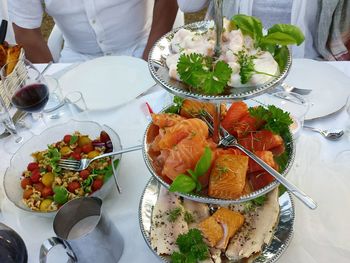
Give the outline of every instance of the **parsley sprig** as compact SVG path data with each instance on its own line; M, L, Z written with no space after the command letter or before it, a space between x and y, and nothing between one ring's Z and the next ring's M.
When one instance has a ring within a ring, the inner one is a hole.
M179 74L182 81L191 86L195 89L206 94L219 94L223 92L232 74L232 70L228 64L223 61L219 61L216 63L214 63L212 58L210 57L195 53L188 54L190 55L182 54L180 57L177 66L177 71Z
M281 109L273 105L270 105L266 108L260 105L261 106L253 107L249 108L249 112L251 116L257 118L257 119L265 122L264 126L263 127L264 129L269 130L276 134L283 136L289 133L289 127L293 122L291 118L289 113L284 111Z
M209 251L208 246L204 243L203 238L201 232L197 229L192 229L186 234L182 234L177 237L176 243L179 248L179 252L174 252L171 256L171 263L178 263L197 262L209 258Z

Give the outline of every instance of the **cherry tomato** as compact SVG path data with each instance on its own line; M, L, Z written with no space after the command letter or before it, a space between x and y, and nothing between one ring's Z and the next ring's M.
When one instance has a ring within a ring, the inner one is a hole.
M30 198L30 197L33 193L33 189L31 188L29 189L24 190L23 194L23 198L26 199Z
M80 188L80 183L76 181L73 181L69 183L68 184L67 188L69 192L75 193L75 190L79 188Z
M35 190L41 192L41 194L45 186L43 183L40 182L33 185L33 186Z
M28 185L32 185L32 182L30 178L28 177L24 178L23 178L21 182L21 187L24 189L26 189L27 184Z
M60 150L61 155L66 156L70 155L72 152L73 151L69 148L71 147L65 146L63 146Z
M49 196L53 196L54 194L52 187L48 187L46 186L42 189L41 194L43 198L45 198Z
M46 168L46 169L48 172L52 172L52 168L51 165L47 165Z
M70 135L65 135L63 141L67 144L69 144L70 141L72 136Z
M86 179L87 179L90 174L90 171L86 169L81 171L80 170L80 174L79 172L81 178L85 180Z
M104 131L101 131L100 136L100 141L105 143L110 140L110 138L108 134Z
M88 136L80 136L78 140L78 144L80 148L81 147L88 144L91 144L92 141L91 140Z
M103 184L103 180L101 179L95 179L92 184L92 190L95 191L99 190L102 186Z
M95 150L91 151L88 153L88 158L91 159L96 157L100 155L100 152Z
M81 160L81 155L79 153L73 152L71 155L72 158L76 160Z
M82 152L82 151L81 147L77 147L74 149L74 153L81 154Z
M94 150L94 148L91 143L87 144L86 143L83 147L82 145L82 151L86 154L87 154L92 151Z
M32 171L39 168L39 167L38 163L34 162L30 163L29 163L27 167L27 170Z
M41 176L40 173L41 172L37 169L38 170L34 170L31 175L30 178L33 183L37 183L41 180L39 180Z

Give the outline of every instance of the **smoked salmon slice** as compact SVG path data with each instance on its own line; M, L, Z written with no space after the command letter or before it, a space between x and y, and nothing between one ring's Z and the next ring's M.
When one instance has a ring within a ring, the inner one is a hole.
M154 124L161 128L170 127L185 119L186 118L184 118L177 114L165 113L161 113L159 114L151 114L153 124Z
M241 145L251 151L266 151L279 146L283 144L283 140L281 136L274 134L270 131L266 130L260 130L262 131L251 132L246 136L242 138L239 138L238 141Z
M240 119L246 115L250 113L248 111L248 107L243 101L239 101L237 102L232 103L229 109L226 114L225 118L222 120L221 125L230 133L234 135L238 135L235 132L235 127L239 122Z
M216 112L215 105L210 103L201 102L193 100L186 99L185 101L184 99L182 106L181 105L180 115L186 118L191 118L196 117L204 111L205 111L212 115L210 116L215 116L216 114Z
M270 151L257 151L256 150L255 155L261 159L271 167L275 169L278 167L274 159L273 153ZM249 159L249 163L248 172L249 173L260 171L263 171L264 169L254 161L251 159Z
M224 232L222 226L216 221L214 217L211 216L202 221L198 226L201 231L203 235L207 240L210 246L213 247L221 240L224 234Z
M244 188L246 179L246 175L248 167L248 157L242 155L224 154L218 156L215 161L213 168L210 175L208 196L225 199L232 199L236 198L240 196Z

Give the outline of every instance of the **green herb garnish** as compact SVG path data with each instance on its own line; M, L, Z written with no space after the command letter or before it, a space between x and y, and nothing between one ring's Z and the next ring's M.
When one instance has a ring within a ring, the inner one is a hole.
M171 262L176 263L182 263L197 262L209 258L209 251L208 246L204 243L203 238L201 232L197 229L191 229L187 234L183 234L178 236L176 243L178 245L180 252L174 252L171 256Z
M58 204L63 204L67 202L68 200L68 192L66 188L64 187L59 187L57 186L53 188L54 193L54 197L53 195L54 201Z
M244 208L244 211L247 212L251 211L257 208L258 207L262 206L266 200L266 195L262 195L262 196L256 198L252 200L248 201L243 204Z
M171 210L169 210L169 213L167 218L169 222L173 222L172 223L176 221L178 217L182 214L182 210L181 207L177 207Z
M179 59L177 66L177 71L179 74L181 80L196 89L206 94L218 94L223 92L232 74L232 70L227 63L223 61L218 61L215 65L211 57L204 56L196 53L192 53L188 55L182 54Z
M203 154L197 163L194 172L190 169L186 171L190 174L190 176L183 174L179 174L175 179L170 186L169 191L174 192L190 193L191 192L196 189L198 193L201 189L201 185L198 179L199 177L204 175L208 170L210 168L212 157L212 152L210 148L206 147Z
M168 113L178 114L180 112L184 99L180 97L176 96L174 96L173 101L173 105L166 110L165 112Z
M256 118L265 122L264 126L263 127L264 129L272 131L273 133L281 135L282 137L286 134L289 133L289 127L293 122L288 112L285 112L281 109L273 105L270 105L266 108L262 106L253 107L249 108L249 112L251 116Z
M70 139L69 145L75 144L78 140L78 136L76 135L72 135Z
M193 223L195 221L193 216L190 212L186 211L185 211L184 215L184 219L187 224Z
M57 148L54 147L50 145L48 145L48 152L46 153L46 157L49 158L49 163L51 167L54 174L59 174L57 173L61 172L61 167L58 166L58 162L61 158L61 155Z

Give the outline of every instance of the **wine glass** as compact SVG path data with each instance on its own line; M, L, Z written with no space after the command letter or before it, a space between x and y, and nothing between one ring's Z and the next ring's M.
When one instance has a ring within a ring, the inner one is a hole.
M47 103L49 98L49 91L46 82L42 75L35 67L31 62L23 58L18 60L12 61L4 65L1 71L1 78L3 82L6 94L13 106L20 110L31 113L40 113Z

